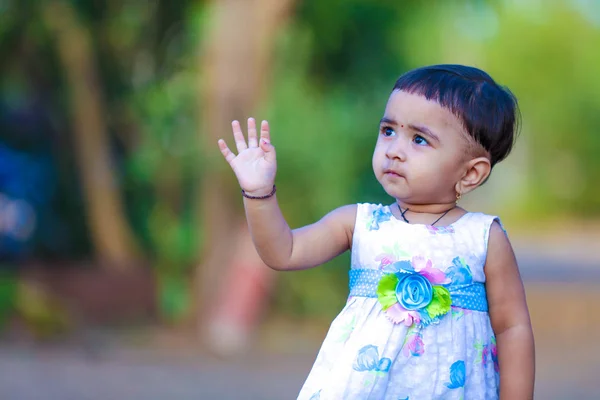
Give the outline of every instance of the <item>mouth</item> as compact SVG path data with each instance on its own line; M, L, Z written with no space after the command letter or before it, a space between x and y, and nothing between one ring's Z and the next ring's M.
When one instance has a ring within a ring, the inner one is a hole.
M389 177L402 177L404 176L395 171L390 169L386 169L385 171L384 169L384 176Z

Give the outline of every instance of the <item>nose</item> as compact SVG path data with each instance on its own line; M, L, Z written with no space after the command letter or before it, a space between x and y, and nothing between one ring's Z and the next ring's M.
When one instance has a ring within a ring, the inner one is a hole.
M401 136L397 136L394 140L390 141L386 150L386 156L390 159L398 159L405 162L407 153L406 148L407 144L405 139Z

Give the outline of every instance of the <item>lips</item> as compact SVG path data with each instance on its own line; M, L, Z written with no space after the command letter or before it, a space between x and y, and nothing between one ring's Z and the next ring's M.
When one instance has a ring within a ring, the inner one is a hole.
M389 169L384 170L384 176L399 177L403 177L403 175L396 171Z

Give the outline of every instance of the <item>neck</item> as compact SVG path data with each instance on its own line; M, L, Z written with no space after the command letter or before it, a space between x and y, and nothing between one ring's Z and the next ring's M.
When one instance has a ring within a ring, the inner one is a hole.
M447 203L425 204L417 204L405 202L397 199L397 203L400 209L403 210L409 209L411 213L432 214L441 214L452 209L456 207L456 202Z

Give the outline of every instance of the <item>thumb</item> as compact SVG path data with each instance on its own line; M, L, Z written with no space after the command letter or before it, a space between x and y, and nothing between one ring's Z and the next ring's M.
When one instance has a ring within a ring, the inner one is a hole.
M275 162L276 160L276 156L275 147L268 141L264 139L261 139L260 143L260 147L265 153L265 160L269 162Z

